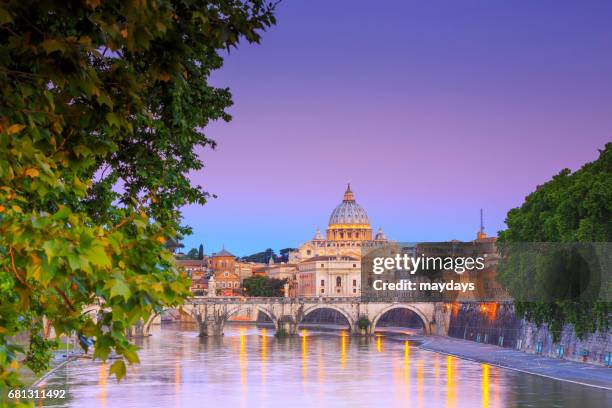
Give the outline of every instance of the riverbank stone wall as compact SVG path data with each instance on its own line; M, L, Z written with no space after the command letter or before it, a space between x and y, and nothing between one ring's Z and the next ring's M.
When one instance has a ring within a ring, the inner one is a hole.
M581 340L577 337L571 325L565 325L559 342L554 342L553 337L546 325L539 326L516 317L513 303L476 303L452 304L444 310L448 324L448 336L478 342L519 350L527 353L538 354L548 357L564 359L612 367L612 329L606 333L598 332L586 335Z

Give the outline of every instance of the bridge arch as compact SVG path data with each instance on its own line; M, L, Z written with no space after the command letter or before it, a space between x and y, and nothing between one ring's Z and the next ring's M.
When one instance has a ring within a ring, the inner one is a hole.
M151 314L146 322L143 322L142 329L142 336L149 336L150 334L151 327L156 320L158 325L161 323L161 315L166 311L174 309L178 311L180 315L189 316L196 325L198 324L198 320L196 316L193 308L176 307L178 308L165 308L158 312L153 312Z
M142 328L142 333L145 337L150 335L150 330L153 323L157 318L161 318L162 312L169 309L165 309L159 312L152 312L147 321L143 323Z
M325 309L333 310L339 313L347 320L349 327L349 333L354 333L356 329L356 323L353 318L351 318L350 314L341 308L335 305L329 304L318 304L305 309L302 314L301 317L297 323L299 325L306 316L316 310L320 310Z
M234 315L238 313L243 310L250 308L254 309L266 315L272 322L274 326L275 330L278 330L278 318L270 311L259 305L255 304L247 304L243 305L239 305L228 311L225 318L223 322L223 327L228 320Z
M371 328L372 332L374 332L381 317L391 310L398 309L406 309L411 311L417 315L420 319L422 323L423 327L423 334L430 335L429 320L421 310L417 307L413 306L409 304L398 304L400 303L390 305L384 308L372 319L371 324Z

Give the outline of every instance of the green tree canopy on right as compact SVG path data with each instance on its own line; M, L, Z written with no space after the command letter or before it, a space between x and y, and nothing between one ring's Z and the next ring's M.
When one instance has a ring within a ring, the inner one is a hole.
M565 169L527 196L524 204L509 211L506 220L507 229L499 232L498 244L503 254L508 255L508 249L512 244L532 242L587 243L600 242L598 243L612 242L612 143L608 143L595 161L586 164L575 172ZM608 330L612 305L605 301L579 301L572 297L550 301L516 302L517 313L538 324L547 323L557 341L565 323L572 323L579 338L586 332L593 332L597 330ZM515 299L519 299L525 290L524 265L503 255L498 269L498 280L508 289ZM562 268L567 275L576 282L586 281L592 277L580 276L590 272L588 267L570 269ZM534 268L546 281L540 290L544 291L545 286L568 284L566 281L553 282L548 268ZM550 293L541 293L541 298L546 300ZM561 292L560 288L547 288L551 291ZM572 254L561 254L571 260ZM537 275L533 281L539 280Z

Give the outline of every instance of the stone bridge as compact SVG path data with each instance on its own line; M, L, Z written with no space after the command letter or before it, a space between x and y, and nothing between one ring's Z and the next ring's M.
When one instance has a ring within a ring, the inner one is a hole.
M344 316L348 322L350 334L372 334L376 328L379 320L385 313L393 309L408 309L415 313L422 321L424 334L437 334L446 335L448 331L448 316L447 309L443 303L437 302L375 301L364 301L358 297L319 297L289 298L275 297L271 298L257 297L248 298L234 297L194 297L187 300L182 307L182 312L189 314L198 325L200 336L218 336L223 335L224 325L233 316L242 311L255 310L267 315L273 323L276 330L281 330L290 335L296 334L298 326L307 315L316 310L323 309L329 309L334 310ZM142 328L142 335L149 335L152 324L158 324L162 321L160 315L155 315ZM370 323L369 329L362 331L359 327L358 322L361 317L366 317Z

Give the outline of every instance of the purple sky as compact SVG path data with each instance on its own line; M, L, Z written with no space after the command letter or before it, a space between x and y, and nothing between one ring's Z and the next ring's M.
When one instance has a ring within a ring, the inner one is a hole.
M318 225L324 231L331 211L341 200L347 181L351 182L357 201L367 210L374 229L381 225L389 238L397 241L473 240L479 223L479 209L484 207L486 232L493 234L503 228L506 211L521 204L525 196L564 167L575 169L598 156L597 150L612 138L612 1L423 1L286 0L278 7L278 25L264 34L261 46L244 45L233 51L212 81L218 86L228 86L234 94L233 122L210 126L207 134L219 143L217 150L201 152L207 168L193 175L193 180L219 196L205 205L184 208L185 221L195 232L184 240L187 249L203 243L208 254L224 246L237 255L298 245L312 237Z

